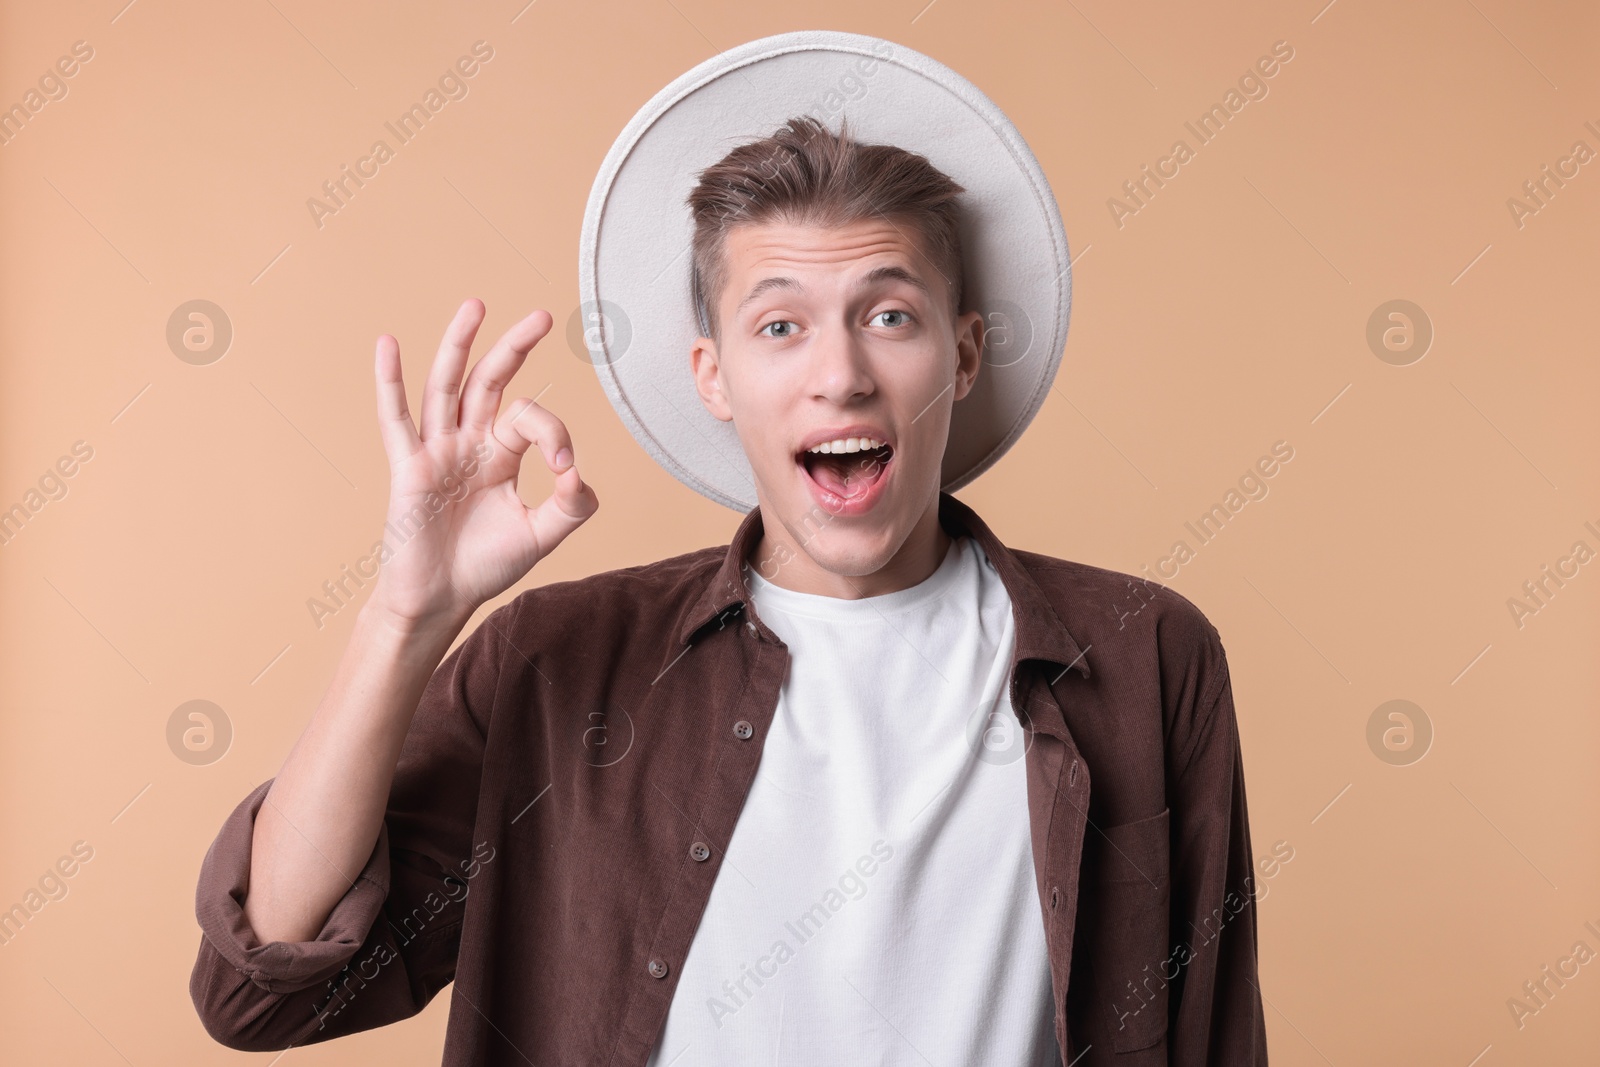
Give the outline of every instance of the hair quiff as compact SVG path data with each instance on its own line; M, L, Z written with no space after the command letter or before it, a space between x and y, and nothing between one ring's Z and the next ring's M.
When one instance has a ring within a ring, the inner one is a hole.
M687 198L694 224L690 295L703 335L718 340L719 330L716 303L728 279L724 241L735 225L780 222L796 225L838 226L872 218L905 223L922 236L922 251L946 280L953 318L961 312L965 293L958 225L961 186L919 154L891 145L862 143L853 138L844 119L837 134L809 115L791 118L771 136L738 147L698 174L698 183Z

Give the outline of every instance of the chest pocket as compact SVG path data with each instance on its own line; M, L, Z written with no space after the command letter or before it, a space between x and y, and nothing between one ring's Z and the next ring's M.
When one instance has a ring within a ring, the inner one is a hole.
M1085 852L1088 859L1093 841L1093 866L1085 864L1084 875L1094 884L1094 907L1093 924L1095 991L1096 1013L1115 1053L1128 1053L1159 1048L1166 1034L1168 1019L1168 985L1179 965L1169 952L1170 876L1170 809L1164 809L1155 816L1087 832Z

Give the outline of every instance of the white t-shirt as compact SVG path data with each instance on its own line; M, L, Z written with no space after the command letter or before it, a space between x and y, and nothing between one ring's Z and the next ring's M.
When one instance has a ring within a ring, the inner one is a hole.
M889 1067L1039 1067L1060 1062L1042 917L1035 882L1025 778L1024 736L1009 703L1009 668L1015 640L1011 603L992 564L974 539L961 537L929 579L904 590L854 601L784 589L746 568L758 616L787 644L792 658L757 772L687 957L651 1067L865 1063Z

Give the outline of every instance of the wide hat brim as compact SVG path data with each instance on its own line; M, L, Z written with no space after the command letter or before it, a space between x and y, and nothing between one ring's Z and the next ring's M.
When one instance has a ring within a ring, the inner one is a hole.
M967 309L983 313L985 358L972 390L954 405L941 488L952 493L990 468L1025 431L1053 383L1067 336L1072 276L1067 240L1054 196L1036 158L1007 116L968 80L926 55L880 38L836 31L799 31L757 39L719 54L672 81L637 112L620 134L600 167L586 206L579 255L580 306L568 334L577 351L592 363L611 403L633 436L661 466L695 491L745 514L758 504L753 476L733 424L712 417L698 396L688 361L700 332L690 293L691 216L686 201L699 173L739 145L767 137L792 117L809 113L837 131L842 114L859 141L892 144L922 155L966 189L960 198Z

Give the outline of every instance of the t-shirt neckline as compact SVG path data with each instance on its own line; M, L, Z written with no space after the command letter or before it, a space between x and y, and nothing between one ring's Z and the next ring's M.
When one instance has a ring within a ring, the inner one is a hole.
M965 535L953 538L939 567L923 581L907 588L864 598L849 599L799 591L780 586L762 577L753 566L748 568L746 577L753 598L761 609L780 611L787 615L841 622L876 621L889 614L898 614L924 607L946 595L959 578L970 538Z

